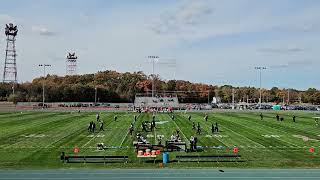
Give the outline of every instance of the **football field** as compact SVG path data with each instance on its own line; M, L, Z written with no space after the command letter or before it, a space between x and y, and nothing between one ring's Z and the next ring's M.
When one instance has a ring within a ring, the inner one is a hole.
M157 135L163 135L163 143L178 129L181 133L181 139L189 144L190 136L195 135L199 138L198 146L203 146L203 152L175 152L169 154L171 162L166 166L177 168L199 167L216 168L220 167L241 168L315 168L320 166L320 128L316 124L313 117L320 116L315 113L284 111L278 112L284 121L276 121L276 112L263 112L264 118L260 119L259 112L235 112L223 111L208 113L208 121L204 120L205 112L176 112L174 121L167 113L156 113L156 128L154 132L143 133L151 144L157 144ZM88 132L87 128L90 121L96 121L96 112L44 112L24 111L26 112L0 113L0 168L18 169L67 168L91 167L96 168L116 167L121 168L158 168L161 158L156 162L138 161L133 143L135 136L131 136L128 132L130 124L134 123L134 127L135 133L140 132L142 121L152 121L152 113L147 113L115 112L101 112L100 119L104 121L104 131ZM129 155L129 163L109 163L104 164L80 163L65 164L60 161L60 153L64 152L68 155L74 155L73 150L77 146L80 150L79 155ZM233 147L238 147L242 162L175 162L175 155L212 155L233 154ZM201 135L196 135L196 131L192 129L192 122L200 123L202 130ZM219 126L219 133L211 133L211 125L217 122ZM96 148L97 143L103 143L107 148L102 151ZM295 124L292 120L293 115L297 116ZM134 114L138 116L138 121L134 122ZM192 116L191 122L188 119L188 115ZM115 114L119 120L114 121ZM310 152L310 148L314 148L314 152Z

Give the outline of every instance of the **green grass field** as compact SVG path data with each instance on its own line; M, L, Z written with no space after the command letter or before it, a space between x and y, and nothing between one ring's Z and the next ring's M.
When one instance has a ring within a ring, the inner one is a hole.
M113 167L118 168L156 168L160 165L137 160L132 142L135 139L128 134L128 129L135 113L119 112L101 112L101 117L105 125L105 131L92 134L87 131L88 124L91 120L95 121L96 112L83 112L79 113L63 112L18 112L14 113L0 113L0 168L26 169L57 168L108 168ZM303 112L278 112L286 119L282 122L276 121L274 112L264 112L264 120L260 120L258 112L226 112L210 112L208 122L203 121L204 112L198 112L190 113L194 122L200 122L203 131L201 135L197 136L199 140L199 145L204 147L204 152L187 153L183 152L170 153L170 160L174 160L177 154L201 154L206 155L231 154L234 146L239 147L239 153L246 162L213 162L193 163L185 162L181 163L175 162L168 163L168 167L205 167L264 168L311 168L320 167L320 127L316 126L313 117L318 114ZM181 131L183 141L187 142L191 135L197 134L192 129L192 122L187 120L188 113L175 113L176 119L172 121L168 114L156 114L156 121L164 121L159 124L154 132L148 133L148 140L152 143L156 142L155 135L164 135L164 139L169 139L172 133L177 129ZM68 154L72 154L75 146L80 148L80 155L129 155L129 163L92 164L94 163L63 164L59 159L60 152L64 151ZM135 126L135 131L140 131L140 125L143 120L152 120L152 114L144 113L139 116ZM211 134L211 123L219 122L220 133ZM109 148L104 151L96 151L96 144L102 142ZM296 124L291 121L293 113L297 116ZM308 152L311 147L316 148L314 153ZM118 121L113 121L114 114L118 116Z

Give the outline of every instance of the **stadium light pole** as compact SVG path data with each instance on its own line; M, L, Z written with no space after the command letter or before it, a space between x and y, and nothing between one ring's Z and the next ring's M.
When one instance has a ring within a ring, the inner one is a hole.
M258 84L260 84L259 89L260 93L259 91L260 94L259 101L259 109L261 109L261 104L262 98L261 100L262 96L261 88L262 84L262 70L266 70L266 67L260 66L255 67L256 70L259 70L259 77L260 83Z
M95 106L97 102L97 87L95 87Z
M235 90L233 87L232 92L232 109L235 109Z
M289 107L290 99L290 89L288 87L288 89L287 96L288 94L287 104Z
M43 67L43 77L44 79L42 83L42 97L43 95L42 100L42 107L44 110L45 96L45 80L46 76L45 78L46 74L46 67L50 67L52 65L46 64L39 64L39 67Z
M155 80L154 68L155 70L155 63L157 60L158 62L159 56L148 56L148 60L149 58L152 62L152 99L154 97L155 85L154 78Z

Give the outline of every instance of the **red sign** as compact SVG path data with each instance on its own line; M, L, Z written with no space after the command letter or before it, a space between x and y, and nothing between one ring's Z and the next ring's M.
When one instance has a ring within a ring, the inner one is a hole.
M234 153L238 153L238 148L236 147L234 147L233 150Z
M309 151L310 153L314 153L315 151L315 149L314 148L310 148Z
M77 147L76 146L73 150L73 152L77 154L78 153L80 152L80 149Z

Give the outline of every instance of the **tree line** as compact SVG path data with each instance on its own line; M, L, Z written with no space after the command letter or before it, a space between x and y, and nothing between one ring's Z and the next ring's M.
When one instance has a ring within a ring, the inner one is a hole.
M97 100L100 102L113 102L117 103L124 102L133 102L136 93L144 93L152 91L152 79L154 78L156 92L177 91L180 102L187 103L202 103L211 101L213 97L219 97L223 103L232 103L232 95L234 91L234 97L236 102L259 102L259 89L254 87L234 87L230 85L219 86L200 83L194 83L183 80L169 80L165 81L158 76L148 76L141 71L132 73L128 72L122 73L108 70L90 74L68 76L46 75L48 76L33 79L32 82L26 82L15 84L15 95L12 94L12 83L0 83L0 101L31 102L42 102L42 85L45 84L46 102L94 102L95 98L95 92L97 92ZM262 102L274 102L279 103L283 102L287 103L288 99L292 103L300 102L305 103L320 104L320 91L314 88L310 88L304 91L293 89L284 89L274 87L270 89L262 89Z

